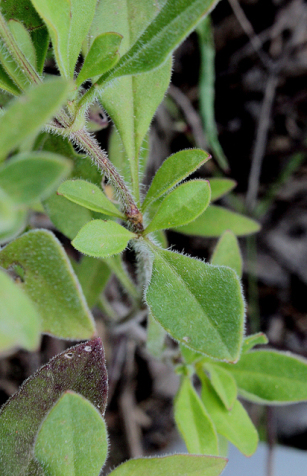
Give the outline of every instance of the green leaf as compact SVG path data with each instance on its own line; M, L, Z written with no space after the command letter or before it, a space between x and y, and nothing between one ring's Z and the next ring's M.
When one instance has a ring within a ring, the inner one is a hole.
M171 59L155 71L139 75L120 78L111 87L101 92L99 96L102 104L114 123L120 135L130 167L129 177L136 200L138 200L139 164L139 157L143 141L158 106L162 100L170 81L171 69ZM91 35L94 39L102 33L113 31L120 33L123 37L120 49L121 56L125 54L158 12L161 4L166 0L151 1L153 0L136 0L132 3L121 0L107 0L98 3L94 20L91 30Z
M164 195L176 185L185 179L207 161L210 157L210 155L199 149L191 149L189 150L183 150L170 156L166 159L158 170L153 180L145 198L142 207L143 211L153 202Z
M159 13L134 44L111 71L99 79L98 85L115 78L126 75L136 74L152 70L160 65L169 57L172 52L196 26L199 21L212 10L217 3L217 0L168 0L161 9Z
M72 240L74 239L81 228L92 219L92 213L87 209L71 202L64 197L54 194L46 200L43 205L50 219L59 231Z
M80 230L75 238L72 242L72 245L79 251L90 256L103 258L108 257L121 252L125 249L130 239L134 238L136 235L132 233L125 228L113 221L93 220L87 224Z
M165 476L175 475L178 476L219 476L225 467L227 460L219 457L195 455L180 455L176 455L153 458L142 458L132 459L122 464L109 474L109 476Z
M307 362L305 359L296 357L289 353L285 353L267 350L258 350L243 354L237 364L233 366L227 366L227 370L231 372L237 383L239 393L245 398L257 403L274 404L282 404L303 401L307 399Z
M122 219L124 216L106 196L98 186L83 180L68 180L61 184L58 190L58 194L63 196L69 200L91 210L108 215L115 216Z
M0 244L4 244L10 241L15 238L21 233L22 233L26 226L27 218L27 212L22 209L16 210L12 212L12 223L9 229L4 230L0 229ZM6 226L7 228L7 224L6 222Z
M182 344L180 344L180 349L182 356L184 360L187 364L193 364L198 361L201 360L206 359L203 354L194 351Z
M119 55L118 51L122 38L121 34L110 32L106 33L103 33L95 38L88 53L85 58L82 68L76 80L77 87L79 86L88 79L105 73L115 65L119 59Z
M232 190L237 184L234 180L230 179L218 178L210 178L209 180L211 191L211 202L218 200L220 198Z
M268 343L269 341L267 337L264 333L260 332L255 334L245 337L243 342L242 349L242 354L247 352L253 348L254 346L263 344L264 345Z
M65 390L70 390L85 396L103 415L107 402L107 373L105 365L104 353L100 337L65 350L65 351L55 357L24 382L17 393L13 395L2 408L0 414L0 475L21 475L26 474L35 476L26 470L33 464L34 453L33 455L35 437L44 418Z
M214 250L213 255L211 259L211 263L215 265L221 265L228 266L236 271L237 275L241 278L243 269L243 263L238 241L235 235L230 231L225 231L219 240Z
M243 334L244 314L244 305L239 281L235 272L229 268L223 267L216 267L195 259L149 245L154 256L151 279L146 292L146 300L153 316L171 336L191 349L220 360L235 361L239 358ZM180 303L180 314L177 310Z
M47 198L57 187L62 180L70 173L72 166L71 162L58 155L45 152L31 152L18 155L6 162L0 169L0 187L11 196L15 203L20 204L29 204L41 199Z
M105 462L108 451L108 440L105 422L93 404L80 395L70 391L66 391L60 398L47 415L40 428L36 438L35 447L35 456L45 472L47 476L92 476L98 476Z
M4 90L13 95L18 95L20 94L20 90L5 70L1 64L0 65L0 87L3 91ZM1 60L1 55L0 58Z
M255 221L249 218L219 206L211 205L206 209L204 213L195 220L187 225L180 227L177 231L184 234L190 235L210 237L218 237L228 230L232 231L237 236L243 236L258 232L260 229L260 225Z
M162 202L152 220L145 230L145 234L155 231L183 225L192 221L200 215L206 209L210 202L210 187L208 181L202 180L191 180L180 185L167 195Z
M84 40L89 31L92 21L94 17L97 0L31 0L35 8L46 24L51 38L56 59L61 75L67 78L73 78L74 74L74 69Z
M8 245L0 251L0 265L6 269L13 269L21 279L20 285L36 305L42 319L42 332L66 339L86 339L92 337L95 332L94 322L86 303L80 286L62 246L52 233L46 230L33 230L23 235Z
M6 157L8 153L15 149L19 145L30 135L36 134L39 130L58 110L65 101L69 91L69 83L61 78L54 78L28 90L26 94L18 98L11 101L6 111L0 118L0 161Z
M159 323L159 322L155 320L149 312L147 324L147 332L146 347L148 352L155 358L160 359L162 355L165 345L166 332Z
M205 368L210 374L211 383L214 389L227 410L231 410L236 400L237 396L237 386L235 380L230 373L218 365L206 363Z
M14 38L20 49L26 58L32 66L33 66L35 70L37 66L36 61L36 53L34 45L31 38L30 34L26 28L21 22L17 20L11 19L8 23L9 28Z
M179 390L175 398L174 405L174 409L175 421L188 449L189 453L198 454L203 454L218 455L218 446L217 435L213 424L205 409L203 404L191 383L189 377L183 377Z
M123 289L127 291L129 295L136 299L140 299L140 294L138 290L130 277L125 265L124 261L120 255L115 255L104 259L104 261L115 275L120 283L122 285Z
M233 444L244 454L247 456L251 456L256 451L258 443L258 436L257 431L250 419L246 411L240 402L236 400L231 410L227 410L215 394L214 390L205 374L202 372L198 374L202 384L201 397L205 407L214 423L215 426L218 433L225 437Z
M40 332L41 328L40 321L40 317L34 305L25 293L11 280L7 274L0 269L0 352L3 352L20 347L30 351L37 350L40 342Z
M18 210L17 211L16 206L12 200L2 188L0 188L0 227L1 233L4 233L10 231L16 222Z
M100 260L86 256L84 256L80 263L74 263L73 266L81 286L87 302L91 309L97 302L100 294L105 287L111 275L110 267L104 262Z

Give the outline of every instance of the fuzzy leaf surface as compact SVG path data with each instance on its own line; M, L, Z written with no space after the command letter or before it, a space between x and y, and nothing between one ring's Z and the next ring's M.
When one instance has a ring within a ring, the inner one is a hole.
M68 176L72 168L71 162L63 157L51 153L43 152L31 152L17 155L4 164L0 169L0 187L4 190L11 196L15 203L22 204L29 204L38 200L46 198L54 191L62 180Z
M269 341L267 337L264 333L260 332L255 334L245 337L243 342L242 349L242 353L246 353L247 352L257 345L264 345L268 343Z
M108 215L115 216L121 218L125 217L106 196L101 189L97 186L84 180L68 180L61 184L58 190L58 194L63 196L69 200L91 210Z
M183 225L192 221L200 215L206 209L210 202L210 189L209 182L204 180L192 180L178 186L164 198L152 220L144 232L147 233L163 229L168 229L174 227Z
M63 248L55 236L47 230L33 230L23 235L3 248L0 252L0 265L6 269L13 269L21 279L20 286L36 305L42 319L42 332L54 335L61 338L72 339L86 339L92 337L95 332L94 322L85 300L79 283Z
M125 228L113 221L93 220L81 229L74 240L72 241L72 245L79 251L92 257L105 258L121 252L125 249L130 239L134 238L136 236Z
M0 269L0 353L17 348L23 348L29 351L33 351L38 348L40 341L40 336L41 326L40 317L35 307L32 302L28 297L12 280L5 272Z
M98 476L104 464L108 453L108 446L106 426L104 421L99 412L90 401L79 395L71 391L66 391L60 398L49 412L42 424L37 435L35 445L35 456L41 465L47 476Z
M6 155L20 145L28 136L36 133L55 114L65 101L69 92L69 83L61 78L55 78L30 89L22 96L10 102L6 111L0 118L0 161L6 157Z
M230 373L218 365L210 364L209 363L204 365L209 374L210 374L211 384L222 402L228 411L233 407L237 397L237 386L235 380Z
M219 476L225 467L227 462L227 460L223 458L211 456L191 455L178 455L167 456L155 458L142 458L132 459L122 464L112 471L109 476L145 476L168 476L172 475L181 476Z
M191 383L189 377L184 377L182 381L174 402L174 413L176 423L188 449L189 453L196 454L203 454L218 455L218 443L216 431L213 423L206 411L205 407L199 397Z
M23 24L17 20L11 19L8 23L9 28L14 38L20 49L26 58L32 66L36 69L37 65L36 64L36 53L34 45L31 38L30 34Z
M126 159L130 165L129 180L132 184L134 192L138 194L139 157L143 141L151 122L153 116L165 93L170 81L171 69L171 59L155 71L151 71L147 73L119 78L111 87L102 91L99 96L102 104L115 124L121 138ZM165 0L159 0L154 2L150 0L107 0L98 4L93 24L91 30L91 37L96 38L99 34L114 30L124 37L120 47L120 55L123 56L130 48L159 11ZM125 115L121 114L124 109Z
M288 353L266 350L255 350L242 355L239 362L233 366L227 366L227 368L233 375L237 383L239 393L245 398L258 403L273 404L282 404L303 401L307 399L307 361L302 358L298 358Z
M2 408L0 414L0 474L6 475L35 476L41 473L33 472L29 473L28 468L34 465L33 460L33 448L36 435L43 420L49 411L60 397L67 390L71 390L87 398L103 415L107 401L107 374L103 348L100 338L96 338L91 341L73 347L56 356L32 375L8 401Z
M228 230L232 231L237 236L243 236L255 233L260 230L260 226L256 221L222 207L214 205L210 205L205 211L205 212L192 222L182 227L178 228L178 232L189 235L212 237L218 237Z
M119 59L119 54L118 52L122 37L119 33L107 32L97 36L92 44L88 53L85 58L84 63L76 81L77 86L81 85L85 81L98 75L100 76L113 67Z
M206 375L202 373L197 375L199 375L202 385L201 397L205 407L214 423L216 428L217 432L225 437L238 448L241 452L247 456L251 456L256 450L258 443L258 436L257 431L250 419L246 411L240 402L236 400L231 410L227 410L215 393Z
M225 231L219 240L215 248L211 259L211 263L215 265L221 265L228 266L236 271L237 274L241 279L243 270L243 263L238 241L235 235L230 231Z
M194 350L214 358L232 362L238 360L243 336L244 307L240 284L235 272L229 268L213 266L198 260L176 253L151 246L151 250L154 256L151 279L146 292L146 300L154 317L174 339ZM180 313L177 312L180 305Z
M153 202L168 192L176 185L185 179L207 161L210 157L210 155L199 149L192 149L188 150L183 150L172 155L166 159L156 173L153 179L142 206L143 211Z
M84 40L89 31L92 21L94 17L97 0L31 0L35 8L46 24L51 38L56 59L61 75L67 78L73 78L74 74L74 69Z
M234 180L230 179L220 178L210 178L209 180L211 191L211 200L212 202L217 200L232 190L237 184Z

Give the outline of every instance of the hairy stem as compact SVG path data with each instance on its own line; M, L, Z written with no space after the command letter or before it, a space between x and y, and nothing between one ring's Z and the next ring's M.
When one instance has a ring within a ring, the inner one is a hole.
M114 187L119 196L124 209L124 212L134 231L139 232L143 231L143 217L125 183L114 166L109 160L105 152L101 150L96 140L83 129L72 133L71 136L72 140L86 152L100 167L106 174L107 177Z

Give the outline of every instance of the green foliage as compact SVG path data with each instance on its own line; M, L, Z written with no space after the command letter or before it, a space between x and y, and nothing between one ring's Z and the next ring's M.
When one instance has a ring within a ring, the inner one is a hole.
M242 269L243 267L242 258L237 238L231 231L225 231L219 240L217 244L211 259L211 263L215 265L221 265L228 266L236 271L237 275L242 278Z
M72 243L76 249L87 255L100 258L105 258L121 252L125 249L131 238L136 236L120 225L113 221L93 220L81 229Z
M230 373L218 365L206 363L205 366L206 371L208 371L210 375L210 380L213 387L215 391L227 410L231 410L236 401L237 395L237 386L235 380Z
M80 263L73 264L73 266L87 302L90 308L94 306L97 302L100 294L103 290L107 283L110 277L111 273L110 267L103 261L84 256Z
M86 339L92 337L95 331L94 323L79 284L68 259L60 243L51 232L44 230L34 230L23 235L8 245L0 251L0 266L6 269L12 269L20 279L19 285L36 305L42 320L42 332L68 339Z
M41 323L40 318L35 306L25 293L14 283L5 272L0 269L0 353L8 351L20 347L30 351L34 351L38 348L40 340Z
M147 351L154 357L160 359L163 353L165 342L166 332L160 324L154 319L149 312L147 327L147 338L146 343Z
M35 445L35 456L45 472L46 476L81 476L85 475L92 476L98 476L102 467L106 460L108 448L106 427L103 419L95 406L82 396L70 391L66 391L60 398L47 415L40 428L37 435Z
M236 186L236 182L234 180L222 178L211 178L209 180L211 191L211 200L212 202L217 200L226 194L230 191Z
M247 352L255 346L261 344L266 344L268 343L268 339L265 334L264 334L260 332L249 336L244 339L242 347L242 353L246 353Z
M37 433L44 419L55 403L66 390L74 391L89 400L99 411L103 416L107 401L107 377L103 350L100 338L77 345L58 355L29 378L15 395L2 408L0 414L0 474L25 474L34 456L34 444Z

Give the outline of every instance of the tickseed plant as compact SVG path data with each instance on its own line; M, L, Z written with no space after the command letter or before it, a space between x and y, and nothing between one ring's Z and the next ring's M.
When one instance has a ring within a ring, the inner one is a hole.
M2 246L0 253L0 351L4 355L19 347L33 352L39 348L41 334L83 342L56 356L27 380L2 409L0 415L0 474L4 476L98 476L107 458L108 448L107 430L103 418L107 400L107 379L103 347L90 310L98 301L111 273L116 274L132 299L131 319L145 302L148 310L148 351L163 359L166 333L179 344L175 361L182 382L174 403L175 420L190 454L134 459L124 463L111 472L112 476L165 475L218 476L225 467L228 440L248 457L256 450L258 439L257 431L237 397L267 405L298 402L307 399L307 363L301 358L272 350L254 350L255 345L268 343L264 334L244 336L244 300L241 287L242 261L236 236L246 235L260 230L257 222L212 203L235 187L230 179L188 180L189 176L211 158L205 151L196 149L180 151L163 161L146 193L142 181L146 163L147 133L153 116L169 85L171 73L172 52L216 4L216 0L44 0L0 1L0 87L4 91L0 122L0 238ZM173 229L184 234L220 238L209 263L167 249L165 229ZM51 231L33 228L27 220L32 211L44 211L55 226L83 256L79 262L70 261L61 244ZM99 146L91 131L99 129L99 103L107 111L115 126L110 142L109 157ZM120 254L129 246L137 256L137 283L127 274ZM60 77L43 72L50 40ZM192 377L196 373L201 383L201 395L195 390Z

